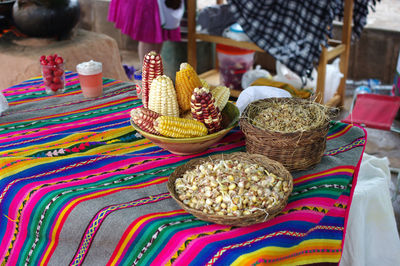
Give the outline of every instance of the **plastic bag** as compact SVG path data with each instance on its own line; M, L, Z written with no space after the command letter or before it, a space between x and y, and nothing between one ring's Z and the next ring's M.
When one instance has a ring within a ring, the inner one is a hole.
M277 59L276 64L276 70L277 74L278 75L274 76L274 80L281 82L287 83L298 89L306 88L315 91L316 85L317 76L317 72L314 68L311 75L311 78L307 78L305 84L303 84L301 77L300 77L279 61Z
M370 155L364 153L357 179L357 184L354 190L353 199L350 208L347 225L347 231L344 242L342 257L339 266L345 266L349 265L356 266L395 265L400 265L400 257L398 253L400 249L400 242L395 218L389 190L391 177L388 157L380 158Z
M343 75L340 71L339 65L340 61L340 58L338 58L334 60L332 64L328 64L326 67L325 85L324 94L324 104L328 101L333 97L337 90L339 86L340 81L343 76Z
M9 107L8 103L5 97L1 91L0 92L0 115L1 115L3 111L7 110Z
M236 106L237 106L241 114L247 106L249 104L254 101L261 99L269 98L274 97L291 97L291 94L285 90L279 88L268 86L250 86L241 92L236 102Z
M261 68L260 64L255 67L255 69L245 72L242 78L241 83L242 88L244 89L248 88L251 84L259 78L266 78L271 79L272 77L270 73L266 70Z

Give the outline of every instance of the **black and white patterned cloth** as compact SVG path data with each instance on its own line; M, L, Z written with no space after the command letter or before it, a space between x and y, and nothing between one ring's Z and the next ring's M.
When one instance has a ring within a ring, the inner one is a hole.
M251 40L261 48L270 54L276 59L280 61L301 77L309 75L314 65L318 61L321 51L321 44L326 46L328 36L330 37L334 18L343 18L344 0L338 0L238 0L228 0L231 10L237 21ZM355 39L359 37L363 28L366 24L366 19L370 6L375 7L376 0L354 0L352 37Z

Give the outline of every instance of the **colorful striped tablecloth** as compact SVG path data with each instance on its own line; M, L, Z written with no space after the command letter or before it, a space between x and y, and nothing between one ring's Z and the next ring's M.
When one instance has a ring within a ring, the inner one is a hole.
M296 265L326 262L338 263L341 257L347 217L358 170L366 140L365 132L360 128L341 123L332 123L327 140L327 148L321 163L307 171L294 172L294 189L287 206L280 215L270 221L242 228L214 224L199 220L181 209L170 196L165 187L168 177L176 167L195 157L219 153L228 153L245 150L245 138L238 127L233 130L217 144L201 154L189 156L177 156L156 146L133 130L129 122L129 110L141 105L141 101L137 99L133 84L104 78L104 95L96 99L83 99L76 73L68 72L67 77L67 88L65 94L53 96L46 95L39 76L3 91L11 106L0 118L0 262L11 265L36 265L40 264L59 265L118 265L256 265L273 264Z

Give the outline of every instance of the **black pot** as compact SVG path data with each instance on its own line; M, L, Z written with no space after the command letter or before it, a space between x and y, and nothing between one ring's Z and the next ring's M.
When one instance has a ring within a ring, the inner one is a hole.
M51 37L62 38L68 36L74 26L78 23L80 14L80 6L78 0L67 0L64 4L56 6L49 6L37 4L38 1L18 0L16 1L13 7L13 13L12 13L15 26L23 33L32 37Z

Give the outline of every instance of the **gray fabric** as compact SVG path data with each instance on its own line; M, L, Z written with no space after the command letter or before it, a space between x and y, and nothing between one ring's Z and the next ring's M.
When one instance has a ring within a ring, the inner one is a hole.
M206 30L208 34L214 35L221 36L224 30L231 25L236 22L236 20L233 15L228 5L224 4L225 5L216 5L207 7L199 11L197 19L197 24L201 26L202 30Z
M137 200L142 198L167 192L166 183L151 186L145 189L137 189L125 190L109 195L78 204L69 215L60 234L60 239L56 250L50 260L49 265L67 265L74 256L82 237L82 229L86 227L97 213L106 206ZM91 265L95 266L100 265L109 260L112 254L111 253L115 248L120 240L124 232L135 219L147 214L160 212L160 210L174 210L180 208L173 199L170 198L153 204L148 204L141 206L122 209L112 213L104 220L92 243L83 265Z

